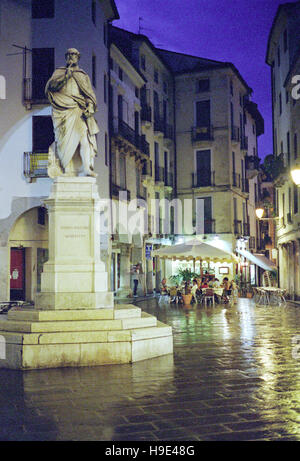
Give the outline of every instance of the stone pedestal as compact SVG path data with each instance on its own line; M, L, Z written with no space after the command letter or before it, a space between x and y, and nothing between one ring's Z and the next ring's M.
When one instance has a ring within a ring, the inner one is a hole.
M107 292L108 282L104 264L100 258L100 203L95 178L85 177L59 177L54 180L50 197L45 202L49 211L49 260L44 264L41 282L41 292L36 295L35 308L28 309L16 308L10 310L6 319L0 320L0 329L1 349L0 368L23 369L30 369L127 363L173 353L172 327L158 322L156 318L133 305L118 305L114 307L113 293Z
M113 293L107 293L108 282L104 264L100 258L100 202L95 178L87 177L58 177L54 181L50 197L45 201L49 215L49 260L44 264L41 282L41 293L37 294L36 303L41 309L77 309L99 307L113 307Z

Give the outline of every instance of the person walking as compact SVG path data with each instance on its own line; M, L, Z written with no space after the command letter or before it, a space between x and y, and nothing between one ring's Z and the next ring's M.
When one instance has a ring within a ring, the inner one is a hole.
M134 266L133 273L133 278L132 276L133 282L133 296L136 297L137 297L137 292L139 281L139 270L137 266Z

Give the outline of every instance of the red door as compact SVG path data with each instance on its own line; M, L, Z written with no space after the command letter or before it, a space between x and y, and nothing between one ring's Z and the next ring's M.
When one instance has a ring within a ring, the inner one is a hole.
M25 300L25 249L11 248L10 269L10 300Z

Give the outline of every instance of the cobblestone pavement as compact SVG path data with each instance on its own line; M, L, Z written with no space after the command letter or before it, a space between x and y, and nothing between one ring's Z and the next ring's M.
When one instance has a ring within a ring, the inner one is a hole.
M155 299L137 303L144 310L155 315L162 321L174 327L174 354L133 364L112 366L26 371L0 370L0 441L32 441L79 440L100 441L178 441L248 441L253 440L300 441L300 346L296 344L300 336L300 309L295 306L256 306L252 300L239 299L238 305L227 307L221 304L215 307L164 305L159 305Z

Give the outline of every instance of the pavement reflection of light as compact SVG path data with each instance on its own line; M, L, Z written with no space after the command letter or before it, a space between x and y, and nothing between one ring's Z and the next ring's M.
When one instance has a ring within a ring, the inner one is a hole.
M222 312L222 324L223 328L222 332L223 334L223 338L225 341L230 339L231 337L231 335L229 323L228 314L226 309L223 309Z

